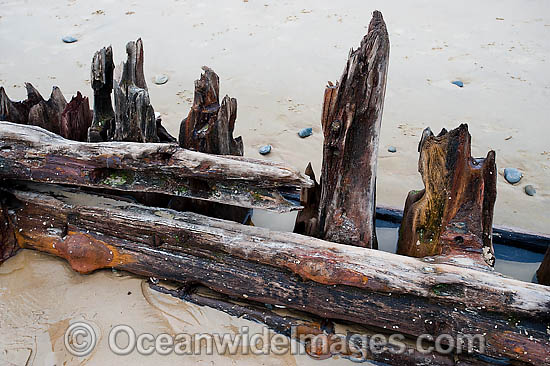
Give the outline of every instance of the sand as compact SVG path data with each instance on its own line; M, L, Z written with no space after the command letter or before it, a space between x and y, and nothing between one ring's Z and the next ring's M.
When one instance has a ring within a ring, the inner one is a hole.
M496 150L499 173L495 223L550 234L550 146L547 128L550 111L550 75L547 71L550 52L550 3L541 0L520 3L513 1L455 2L421 1L413 5L405 1L302 1L298 2L244 1L77 1L28 1L0 0L0 82L14 101L25 97L23 83L30 80L46 97L54 84L59 86L68 99L78 90L91 98L89 82L92 53L104 46L113 45L116 64L123 60L126 42L140 37L144 40L146 76L153 105L171 134L177 135L180 121L188 112L193 97L193 81L199 77L203 64L213 68L220 76L221 93L239 99L236 135L243 135L246 156L259 157L258 147L269 143L274 147L268 159L283 161L302 170L310 160L316 172L320 172L322 141L320 126L321 103L326 82L339 79L350 48L357 46L364 35L373 9L382 10L389 31L391 46L388 82L381 134L377 189L377 203L402 208L408 190L423 188L417 169L417 146L422 129L429 126L435 131L468 122L472 136L472 149L475 156L485 156L490 149ZM150 330L168 326L165 314L153 307L139 291L141 280L131 277L120 278L104 271L87 277L73 274L64 263L40 254L23 252L5 264L15 272L0 275L1 341L32 348L34 364L52 364L49 359L66 360L54 339L50 350L44 328L54 333L76 315L96 316L99 326L106 328L115 320L141 325ZM198 322L217 329L235 320L209 310L199 309L207 315ZM525 174L521 182L513 187L501 176L505 167L516 167ZM98 350L87 365L110 364L105 353ZM169 311L183 311L182 320L192 318L183 309L198 313L194 307L180 302ZM303 140L297 136L298 129L313 126L313 135ZM160 86L153 84L155 75L169 75L168 83ZM530 183L538 190L535 197L528 197L522 189ZM219 361L226 365L237 360L221 356L204 362ZM77 43L65 44L60 39L69 34L79 39ZM139 359L140 364L161 364L161 360ZM463 89L451 84L452 79L464 81ZM307 357L280 362L307 363ZM397 153L386 152L389 145L397 147ZM259 363L279 363L268 357ZM131 287L133 296L125 295Z

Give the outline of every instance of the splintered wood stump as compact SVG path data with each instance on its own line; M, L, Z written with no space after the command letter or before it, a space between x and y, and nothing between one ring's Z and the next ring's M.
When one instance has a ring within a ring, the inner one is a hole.
M54 86L49 100L45 101L36 88L29 83L26 83L27 95L27 100L20 102L12 102L6 94L4 89L0 87L0 120L22 124L39 126L49 131L60 135L65 138L78 141L86 141L86 132L92 121L92 118L87 97L82 97L80 92L67 103L59 88Z
M113 87L114 67L112 48L109 46L98 51L93 55L91 70L91 85L94 91L94 97L93 120L92 126L88 129L88 142L97 142L108 141L114 137L114 124L115 114L112 106L111 95Z
M71 99L62 113L61 116L60 135L65 138L72 140L85 142L87 140L88 130L92 123L92 113L89 106L89 102L87 97L83 97L79 91L77 95Z
M494 266L494 253L492 243L492 226L493 212L496 195L496 175L495 152L490 150L486 158L471 158L471 138L466 123L448 133L445 129L436 137L429 128L424 131L419 146L420 155L418 168L425 186L423 190L410 192L406 201L401 226L399 231L398 254L417 257L440 256L449 258L457 264L490 266Z
M307 177L292 169L281 164L242 157L205 154L184 149L175 144L159 143L106 142L102 143L85 143L67 140L35 126L27 126L0 121L0 178L76 185L85 187L134 192L151 192L215 202L236 206L265 209L280 212L296 210L301 208L283 197L282 192L297 191L303 186L311 186L312 182Z
M423 334L438 335L447 334L456 339L461 335L483 335L486 347L476 350L486 356L510 359L512 363L532 365L550 365L550 341L546 332L550 324L550 288L508 278L491 272L434 263L375 250L333 243L314 238L233 223L192 213L153 208L51 185L30 184L19 188L12 184L1 193L10 197L7 209L19 247L39 250L66 259L75 271L86 273L102 268L114 268L149 277L160 278L181 283L185 286L201 285L234 298L287 307L331 319L348 321L374 329L385 329L414 339Z
M305 208L298 212L293 232L296 233L315 237L319 237L318 213L321 193L321 187L316 181L314 172L310 162L306 168L305 173L313 182L313 187L305 187L301 189L300 196L300 204Z
M235 98L231 98L227 95L223 98L221 107L219 101L219 76L211 69L204 65L200 79L195 81L195 88L193 105L187 117L181 122L179 136L179 146L189 149L213 154L242 156L244 151L242 137L233 138L233 132L237 114L237 102Z
M18 123L38 126L60 135L61 115L67 105L67 103L59 88L54 86L49 100L45 100L34 86L29 83L25 83L27 94L27 100L20 102L12 102L8 97L3 88L0 88L0 116L2 120Z
M377 248L375 228L375 191L378 144L382 115L389 55L389 42L387 30L381 13L375 10L366 35L363 39L359 48L351 51L345 69L339 82L335 85L329 84L325 91L323 111L321 120L324 136L320 207L318 220L320 237L335 242L371 248Z
M115 74L114 87L115 117L114 140L119 141L148 142L160 142L156 130L156 120L154 110L151 104L143 70L143 45L140 38L136 42L132 41L126 45L127 61L122 63L120 67L117 67Z
M537 279L540 284L546 285L550 286L550 247L549 247L546 252L543 262L542 262L540 267L537 272Z

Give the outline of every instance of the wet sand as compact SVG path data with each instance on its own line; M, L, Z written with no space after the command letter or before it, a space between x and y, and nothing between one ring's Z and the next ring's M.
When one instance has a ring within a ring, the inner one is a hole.
M339 79L350 48L357 46L364 35L373 9L383 11L391 42L389 74L381 135L377 188L377 203L402 208L408 190L423 188L417 169L417 145L423 128L453 128L464 122L469 123L474 156L484 156L490 148L496 151L499 171L495 223L550 234L550 149L547 128L550 111L550 75L548 71L550 24L550 3L541 0L528 2L494 1L457 3L422 1L413 6L404 1L302 1L298 3L259 1L168 1L157 2L57 0L24 2L0 0L0 82L13 100L25 99L24 82L31 81L46 97L54 84L60 87L68 100L78 90L90 98L90 62L95 51L112 43L116 65L125 58L125 43L142 36L145 52L145 72L153 105L172 134L177 135L180 121L188 113L193 95L193 81L199 77L202 64L213 68L220 76L221 93L237 98L239 105L235 136L243 135L246 156L259 157L258 147L269 143L274 147L268 159L284 161L302 170L310 160L318 174L321 162L322 138L320 128L321 103L326 81ZM23 251L0 268L0 365L8 358L15 365L31 364L79 364L64 351L61 336L69 322L80 317L93 321L102 331L123 322L154 333L172 329L197 329L214 332L244 322L213 310L201 308L158 294L143 293L142 280L131 276L120 277L106 270L85 277L72 272L64 262L41 254ZM177 360L182 364L318 364L307 357L263 358L218 356ZM174 363L171 357L138 357L130 355L121 362L158 365ZM102 345L85 364L102 365L118 363ZM518 167L525 175L516 187L505 182L502 173L505 167ZM297 136L298 129L313 126L313 135L303 140ZM159 74L169 75L168 83L157 87L152 80ZM537 195L529 198L522 189L528 184L536 186ZM78 37L78 42L69 45L60 41L66 34ZM463 80L463 89L451 84L451 80ZM345 359L320 362L349 364ZM397 153L386 152L389 145L397 147Z

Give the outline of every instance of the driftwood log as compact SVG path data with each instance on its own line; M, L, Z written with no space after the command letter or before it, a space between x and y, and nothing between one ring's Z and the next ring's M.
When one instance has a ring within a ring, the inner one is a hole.
M212 291L202 286L168 288L160 284L149 283L150 287L155 290L201 306L206 306L226 313L233 316L265 324L272 330L303 343L306 351L312 357L318 359L325 359L335 356L341 356L357 362L370 361L393 365L414 366L422 365L427 366L433 365L444 366L487 366L495 364L483 361L474 355L466 353L447 355L437 353L425 354L416 349L414 344L403 342L404 352L399 352L399 345L389 344L383 349L373 351L368 347L374 333L368 329L352 324L338 324L338 334L333 322L327 319L317 317L305 312L286 309L278 309L268 304L260 304L249 301L237 300Z
M550 365L548 330L550 326L550 288L503 277L490 272L434 263L384 252L338 244L304 236L237 224L196 214L148 207L80 192L73 189L35 184L27 187L6 189L8 220L15 226L12 232L19 247L40 250L66 259L75 271L86 273L102 268L113 268L181 283L186 286L203 285L215 291L237 298L277 305L308 312L321 317L352 322L376 329L387 329L413 338L426 333L435 335L483 334L486 340L485 356L528 365Z
M493 212L496 195L496 168L494 151L490 151L485 158L471 158L471 139L467 125L463 124L450 132L444 130L436 137L428 127L423 133L419 146L419 170L425 186L423 190L410 192L406 201L401 226L399 231L398 250L399 254L417 257L436 256L440 255L448 258L458 264L494 266L494 253L492 243L492 226Z
M309 229L304 233L335 242L377 249L376 233L374 228L375 216L375 189L379 134L381 123L389 55L389 39L385 24L381 13L375 10L366 35L363 39L359 48L351 51L345 68L339 82L335 85L329 84L325 91L321 123L324 135L322 174L320 180L321 194L316 225L306 225ZM310 223L316 222L310 219Z
M176 145L163 143L151 144L112 142L104 143L84 143L67 140L40 128L0 121L0 177L5 179L28 180L40 182L68 184L96 188L138 192L152 192L216 202L251 208L258 208L281 212L294 210L302 208L283 198L284 192L298 190L303 186L309 186L313 183L305 176L282 164L241 157L210 155L183 149Z
M545 256L542 263L537 272L537 279L540 284L546 285L550 286L550 247L549 247L546 252Z

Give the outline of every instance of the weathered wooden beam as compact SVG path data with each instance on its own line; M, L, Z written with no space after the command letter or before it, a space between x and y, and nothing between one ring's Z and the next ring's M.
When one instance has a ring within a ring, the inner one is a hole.
M457 264L465 258L471 260L478 265L494 266L494 252L492 244L492 226L493 212L496 195L496 168L494 151L490 151L485 158L471 158L471 138L466 123L448 133L445 129L436 137L428 127L424 132L419 147L419 170L425 186L423 190L410 192L405 203L403 219L400 227L397 253L414 257L441 256L454 260Z
M351 51L346 66L339 82L335 85L329 84L325 91L322 117L321 121L324 135L322 172L320 181L321 191L318 220L319 230L319 237L330 241L377 249L376 233L374 228L375 216L375 189L378 145L386 83L386 79L389 57L389 39L385 24L381 13L375 10L366 35L363 39L359 48Z
M302 208L284 198L278 190L291 189L296 190L303 186L309 186L313 183L304 175L282 164L241 157L211 155L183 149L174 144L159 143L152 144L112 142L104 143L85 143L68 140L37 127L20 125L7 122L0 122L0 177L7 179L28 180L128 191L161 193L252 208L258 208L282 212Z
M436 336L447 333L456 338L459 334L482 334L486 339L485 355L533 365L550 365L548 330L550 326L550 288L504 277L491 272L430 262L369 249L338 244L290 233L274 232L263 228L240 225L191 213L183 213L113 200L51 185L27 186L28 191L11 188L4 190L11 198L8 210L19 247L43 251L66 259L77 272L86 273L102 268L115 268L146 276L151 276L190 285L199 284L226 295L277 305L308 312L324 318L344 320L370 327L387 328L413 338L427 333Z
M223 99L221 105L219 99L219 77L213 70L203 65L203 72L199 80L195 81L194 99L192 107L187 117L181 122L179 136L179 146L189 149L213 154L242 156L244 151L242 137L233 138L233 134L237 113L237 100L226 95Z
M264 305L251 302L246 299L234 299L212 291L202 286L173 288L168 288L160 284L149 283L150 287L155 290L173 296L200 306L206 306L226 313L233 316L264 324L274 331L304 344L306 352L312 357L318 359L327 359L334 356L339 356L351 359L355 362L373 361L391 365L414 366L420 365L429 366L482 366L495 365L480 360L474 355L468 353L445 355L437 353L423 353L415 347L415 343L406 340L400 345L390 344L383 348L373 350L370 346L373 334L380 334L380 330L375 331L360 327L355 324L348 326L339 323L336 330L335 325L331 320L316 317L311 314L286 308L278 309L268 304ZM387 338L393 333L389 330L385 334ZM399 352L400 346L404 346L403 351Z
M537 279L540 284L546 285L550 286L550 247L549 247L546 252L545 256L541 265L537 271Z

